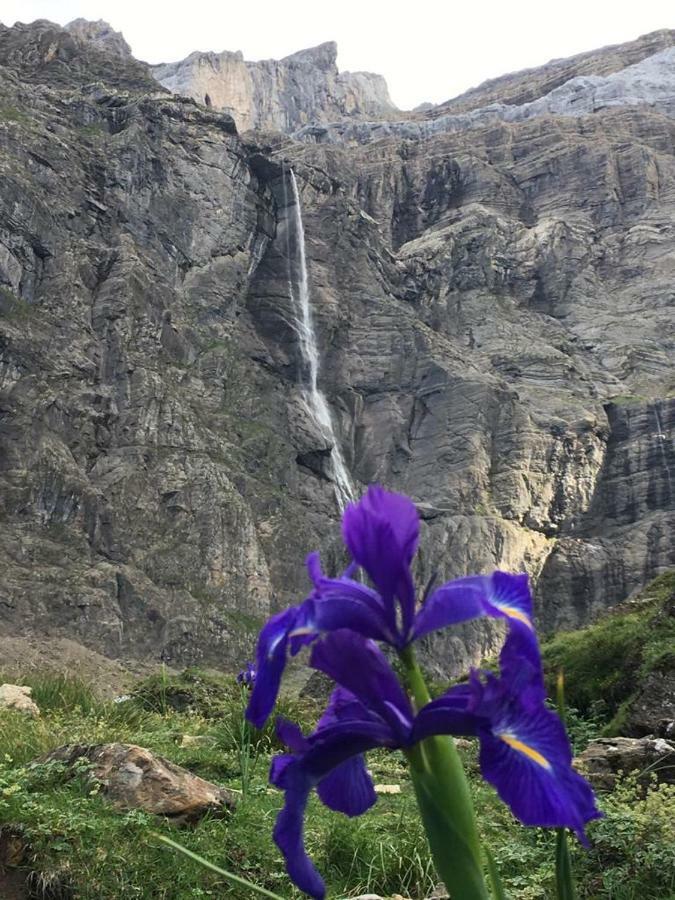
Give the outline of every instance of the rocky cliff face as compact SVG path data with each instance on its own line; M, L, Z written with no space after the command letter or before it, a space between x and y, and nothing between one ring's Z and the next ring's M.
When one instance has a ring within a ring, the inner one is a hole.
M376 480L416 498L424 521L418 578L448 577L499 566L529 571L538 581L538 614L545 629L580 623L675 562L673 306L675 266L675 127L671 94L569 115L545 104L533 115L480 119L467 128L365 130L357 144L328 132L238 137L231 117L158 89L145 67L45 22L0 31L0 545L0 608L5 629L73 637L108 654L224 663L244 653L257 620L307 589L301 562L308 549L321 547L329 568L341 563L329 443L308 418L300 387L302 362L289 291L290 166L299 182L314 316L321 355L320 380L350 474L358 488ZM430 642L430 658L446 669L463 665L495 646L493 632L474 627ZM648 61L673 72L661 32L653 52L636 61L633 45L594 56L600 80ZM414 125L443 119L446 112L413 116ZM540 73L531 80L549 90L550 76ZM548 95L521 97L523 106Z
M366 72L340 73L337 67L337 45L332 41L294 54L281 60L245 61L241 52L204 53L196 52L179 62L150 67L152 74L167 89L233 115L239 131L253 129L292 132L309 123L328 122L345 118L375 118L395 114L396 110L389 97L386 82L381 76Z

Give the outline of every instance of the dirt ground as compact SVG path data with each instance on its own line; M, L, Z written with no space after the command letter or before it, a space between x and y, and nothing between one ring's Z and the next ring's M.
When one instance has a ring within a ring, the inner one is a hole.
M123 660L110 659L67 638L54 638L15 636L0 636L0 678L5 681L10 680L15 683L21 683L21 676L33 672L50 672L73 675L93 684L97 692L103 697L113 697L123 693L137 680L158 670L161 665L155 661Z

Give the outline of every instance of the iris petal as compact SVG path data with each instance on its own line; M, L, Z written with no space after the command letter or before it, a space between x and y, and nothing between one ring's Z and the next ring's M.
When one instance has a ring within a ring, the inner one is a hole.
M523 824L550 827L569 827L584 841L584 827L587 822L600 816L591 787L572 767L572 754L564 727L557 715L540 704L524 703L517 697L509 693L505 683L491 677L482 686L482 696L475 706L475 712L484 719L479 731L481 747L479 760L483 777L493 785L502 799Z
M285 857L288 874L298 887L317 900L325 898L325 885L306 852L304 845L304 813L310 792L316 785L321 785L322 800L328 805L354 816L372 805L374 793L364 779L365 771L361 757L364 752L378 746L392 746L393 740L390 729L381 722L346 720L319 730L306 738L308 749L303 753L293 756L282 754L273 761L270 776L271 783L285 791L285 803L277 818L273 834L274 839ZM341 799L336 795L339 789L348 790L349 794ZM347 786L346 777L355 782ZM353 758L357 759L356 763L348 765Z
M591 787L569 764L547 758L535 748L519 741L515 745L494 734L481 734L480 766L483 777L495 787L502 800L509 806L516 817L525 825L548 827L567 827L573 829L585 844L584 826L587 822L600 816ZM523 752L523 746L529 751Z
M256 727L261 728L269 716L276 701L283 672L285 668L289 633L297 624L302 615L301 607L292 607L270 618L261 631L258 639L256 667L257 675L246 712L247 719Z
M315 900L322 900L325 896L325 884L305 850L304 843L304 813L313 784L311 778L294 762L285 765L275 779L270 777L274 784L285 790L285 803L277 818L273 832L273 839L285 857L288 875L299 888ZM271 776L276 774L273 769Z
M337 767L319 782L317 789L320 798L327 807L351 817L361 815L374 805L377 799L372 780L367 771L363 755L358 755L346 761Z
M417 639L431 632L485 615L485 605L488 595L488 579L484 576L470 576L445 583L432 593L416 615L413 633L413 638Z
M333 579L323 578L320 585L319 596L314 602L315 625L318 631L328 632L343 628L348 628L366 637L390 643L396 642L396 636L392 629L380 597L376 592L366 586L347 578Z
M371 710L389 724L401 741L408 740L413 715L409 700L388 661L377 645L347 630L341 630L328 635L314 645L310 661L310 665L326 674L356 697L367 709Z
M452 688L447 693L428 704L420 710L415 719L413 728L412 741L415 743L430 736L443 734L450 735L477 736L481 721L472 710L473 694L470 685L462 684Z
M519 622L533 631L532 599L529 587L529 580L527 574L515 574L499 571L495 571L489 579L489 589L488 604L499 613L512 620Z
M396 614L393 600L397 595L401 603L403 631L406 635L412 626L415 598L410 568L419 538L419 517L415 506L408 497L386 491L378 486L371 486L360 501L347 507L343 517L343 538L354 560L365 570L385 601L391 630L396 630Z

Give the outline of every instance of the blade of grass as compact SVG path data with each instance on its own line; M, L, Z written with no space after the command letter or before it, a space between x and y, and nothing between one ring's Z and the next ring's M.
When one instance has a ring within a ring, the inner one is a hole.
M489 849L486 848L485 853L487 862L487 866L493 893L495 900L508 900L507 896L504 890L498 870L493 856Z
M276 894L245 879L221 868L169 838L165 836L154 833L152 834L156 839L206 868L226 878L232 882L273 900L285 900L280 895Z

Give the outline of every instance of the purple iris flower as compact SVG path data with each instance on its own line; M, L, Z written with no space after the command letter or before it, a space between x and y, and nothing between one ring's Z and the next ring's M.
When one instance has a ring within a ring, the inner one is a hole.
M419 538L419 517L414 503L406 497L372 485L360 501L349 506L344 513L342 527L344 541L354 563L341 577L331 578L322 573L318 553L311 553L307 560L307 568L315 589L305 601L273 616L262 629L258 642L256 667L258 675L246 716L256 727L262 727L275 703L288 654L293 654L322 635L346 628L366 638L381 641L400 651L413 641L439 629L482 616L506 618L511 629L521 633L522 652L536 661L536 644L527 576L496 572L489 576L470 576L443 584L430 595L423 605L418 607L411 569ZM356 567L366 572L372 586L361 583L353 578Z
M469 684L458 685L414 715L407 697L384 655L373 642L342 629L319 640L313 647L310 664L338 682L330 702L314 733L305 738L294 724L280 720L276 730L292 752L274 758L269 780L285 792L285 803L276 822L274 838L285 857L289 875L299 888L318 900L325 896L325 885L303 847L303 819L308 797L314 788L325 806L350 816L360 815L375 803L376 795L362 755L375 747L408 749L419 741L436 734L477 736L480 742L480 765L482 773L523 824L573 828L583 841L585 823L599 815L590 786L571 766L571 751L560 719L544 707L539 687L539 671L520 655L521 644L513 634L507 639L500 660L500 676L472 674Z
M245 665L244 669L239 672L236 678L238 684L248 687L253 687L256 681L257 673L254 664L249 660Z

